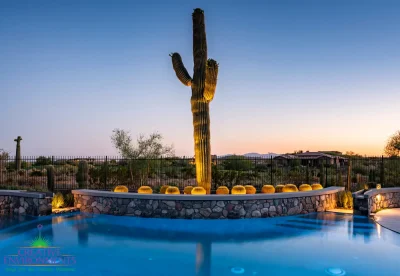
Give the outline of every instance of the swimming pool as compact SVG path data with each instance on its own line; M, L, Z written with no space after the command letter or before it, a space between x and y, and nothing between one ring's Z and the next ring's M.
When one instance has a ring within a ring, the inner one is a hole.
M377 225L365 217L332 213L328 212L266 219L210 220L151 219L131 217L119 217L104 215L69 214L34 219L28 219L0 230L0 254L3 260L0 265L0 275L6 275L155 275L159 276L196 275L353 275L379 275L392 276L399 275L400 267L400 235ZM57 246L58 258L52 258L48 266L10 266L17 263L17 257L38 256L20 247L29 247L31 242L40 233L52 248ZM60 266L62 262L69 263L69 266Z

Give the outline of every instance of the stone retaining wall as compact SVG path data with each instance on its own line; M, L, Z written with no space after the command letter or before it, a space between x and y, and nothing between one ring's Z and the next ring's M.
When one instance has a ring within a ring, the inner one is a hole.
M101 214L120 215L144 217L165 218L203 219L248 218L270 217L302 214L325 211L336 207L337 197L337 193L345 188L331 187L326 189L317 191L277 194L235 195L209 195L205 196L183 195L161 195L157 194L149 195L130 193L118 193L84 190L74 190L75 207L79 208L83 212Z
M10 214L14 213L24 215L38 216L51 214L52 210L51 203L52 199L51 197L47 197L43 194L39 193L33 193L21 191L14 191L4 190L0 192L0 214Z
M400 208L400 188L385 188L383 189L378 189L380 190L375 189L370 192L366 192L365 195L368 196L368 204L369 214L374 213L382 209L391 208Z

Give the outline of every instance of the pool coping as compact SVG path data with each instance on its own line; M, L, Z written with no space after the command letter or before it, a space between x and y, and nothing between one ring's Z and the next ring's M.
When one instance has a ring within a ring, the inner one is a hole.
M228 195L217 195L213 194L209 195L183 195L185 194L177 195L155 194L122 193L118 193L106 191L91 190L85 189L75 190L71 190L72 194L77 195L99 197L124 198L135 199L158 200L185 201L209 201L250 200L254 200L283 199L305 197L325 195L330 194L334 194L344 190L346 188L342 187L332 186L324 189L304 192L279 193L269 194L257 194L235 195L230 194Z
M21 190L0 190L0 196L6 196L25 197L42 199L46 198L46 194L45 193L37 192L29 192Z
M380 194L391 193L400 193L400 187L393 187L391 188L386 188L376 189L372 189L364 193L364 197L367 198Z

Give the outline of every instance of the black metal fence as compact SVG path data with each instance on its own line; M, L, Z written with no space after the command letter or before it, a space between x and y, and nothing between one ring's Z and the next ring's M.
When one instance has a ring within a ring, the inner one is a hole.
M150 185L156 193L162 185L177 185L181 190L188 185L196 186L194 159L185 157L146 159L127 159L116 157L41 157L24 157L19 160L12 157L0 159L0 189L18 189L47 190L47 166L53 166L55 171L55 190L68 190L82 188L105 190L111 190L118 185L126 185L132 191L143 185ZM240 184L245 185L250 184L260 190L263 185L268 184L274 185L291 183L297 185L305 183L309 184L320 183L325 187L332 186L347 186L353 191L364 188L366 183L378 183L385 187L400 186L400 158L369 157L361 158L344 158L339 160L332 158L302 159L268 158L250 158L234 156L213 158L212 179L212 191L223 185L230 187ZM78 164L84 160L88 163L87 181L80 181L83 177Z

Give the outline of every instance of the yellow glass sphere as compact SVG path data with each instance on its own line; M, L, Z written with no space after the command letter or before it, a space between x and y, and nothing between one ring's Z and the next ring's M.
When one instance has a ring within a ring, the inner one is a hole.
M193 186L186 186L184 189L184 194L191 194L191 192L193 188Z
M246 185L244 186L246 190L246 194L255 194L256 192L256 188L254 186L250 185Z
M216 191L216 194L220 194L224 195L225 194L229 194L229 189L225 186L219 186Z
M261 193L275 193L275 187L271 185L264 185L262 188Z
M194 195L204 195L206 194L206 190L202 187L195 187L191 190L191 194Z
M312 189L312 187L308 184L303 184L299 186L299 191L311 191Z
M148 186L142 186L138 189L138 193L143 194L152 194L153 192L152 188Z
M163 185L160 190L160 194L165 194L166 190L171 186L168 185Z
M231 194L246 194L246 190L244 186L240 185L235 185L237 186L232 187Z
M313 191L314 190L318 190L323 189L323 188L321 184L313 184L311 186Z
M283 187L282 191L283 193L292 192L298 192L298 189L296 185L292 184L287 184Z
M165 194L180 194L180 191L178 187L171 186L167 188L165 192Z
M275 188L275 193L281 193L283 189L284 185L280 184L278 185L276 185Z
M127 187L122 185L119 185L115 187L114 192L125 193L129 192L128 191L128 188Z

